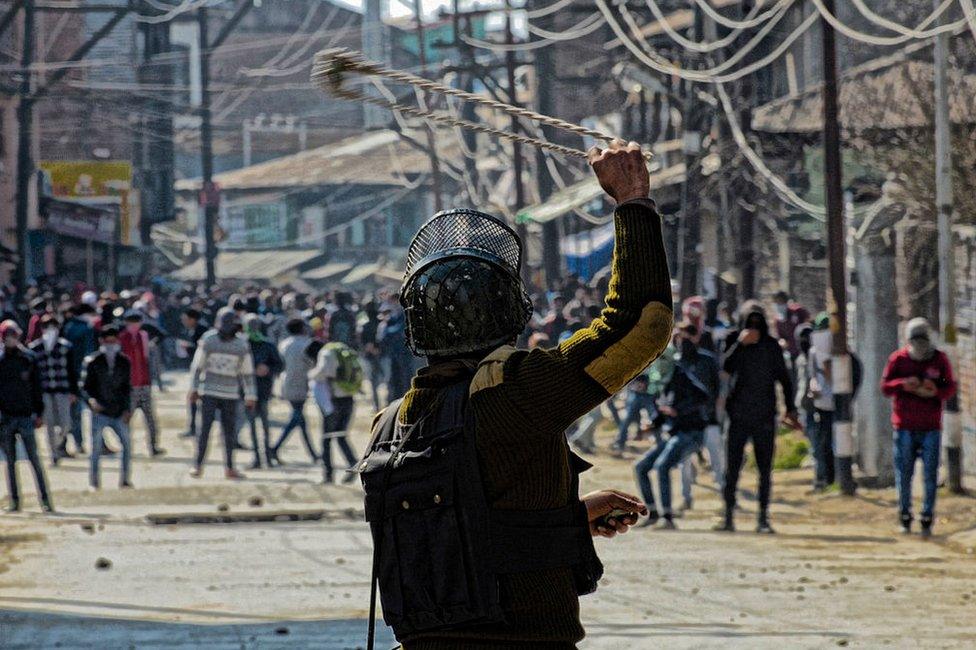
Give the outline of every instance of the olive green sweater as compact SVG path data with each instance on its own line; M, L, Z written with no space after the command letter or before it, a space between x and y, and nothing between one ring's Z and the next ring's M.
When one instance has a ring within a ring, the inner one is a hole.
M560 508L568 502L571 478L564 432L570 424L618 391L660 354L670 340L672 327L671 290L659 216L650 200L626 202L615 211L616 240L609 291L601 317L556 348L525 351L507 347L499 349L477 364L457 360L426 368L416 376L399 415L402 422L411 423L443 388L474 372L470 402L477 424L477 441L489 503L492 508L526 510ZM500 577L500 593L506 624L452 630L405 641L405 650L487 647L573 647L584 635L571 570L566 568Z

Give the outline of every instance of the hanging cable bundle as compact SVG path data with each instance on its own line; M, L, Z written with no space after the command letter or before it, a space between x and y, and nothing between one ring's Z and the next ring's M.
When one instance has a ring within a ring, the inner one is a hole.
M381 77L395 82L408 84L426 93L441 93L519 118L538 122L542 125L566 131L581 136L608 142L618 138L607 134L526 109L514 106L477 94L457 89L404 71L387 68L376 62L368 60L359 52L343 48L322 50L315 57L311 76L312 82L334 95L345 99L367 103L383 107L401 114L422 118L446 126L463 128L516 142L549 150L568 156L582 158L587 156L585 151L455 117L447 112L437 111L402 104L390 98L370 96L358 90L345 86L348 75L355 74ZM653 157L650 151L644 151L644 157L649 160Z

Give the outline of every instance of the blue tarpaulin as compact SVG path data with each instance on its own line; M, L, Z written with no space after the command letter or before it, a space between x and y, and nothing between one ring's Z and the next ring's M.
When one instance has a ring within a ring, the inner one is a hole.
M585 281L591 280L594 275L611 263L614 243L614 225L612 222L593 229L564 237L561 241L560 248L568 271L578 276Z

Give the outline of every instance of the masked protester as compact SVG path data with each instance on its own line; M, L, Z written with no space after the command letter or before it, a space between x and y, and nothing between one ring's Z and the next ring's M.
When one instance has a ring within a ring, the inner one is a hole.
M201 314L199 310L190 307L183 310L180 317L181 321L180 333L175 343L178 357L192 360L195 355L199 341L208 329L200 322ZM197 402L192 402L189 409L187 424L187 430L179 435L183 438L195 438L197 434L197 414L198 406Z
M101 328L99 350L85 358L80 379L81 395L92 411L92 451L90 459L90 485L97 490L100 486L100 476L99 465L105 428L111 429L119 439L122 449L120 480L120 488L131 488L130 476L131 460L131 441L129 427L132 406L131 387L131 363L123 352L119 342L120 328L113 323Z
M407 340L414 353L428 359L402 401L395 401L377 417L368 453L359 465L366 492L366 514L374 539L374 575L382 600L384 617L405 648L450 648L478 646L573 647L583 636L577 596L593 591L602 572L590 535L611 535L628 529L646 509L638 499L612 490L578 496L578 474L590 466L570 451L563 431L625 385L662 351L670 337L672 322L670 287L659 214L650 200L646 164L637 145L615 141L608 150L591 150L590 161L604 190L615 199L616 248L610 289L602 316L553 349L516 350L512 345L530 317L531 304L520 279L522 243L512 229L492 216L466 209L437 213L419 231L410 245L400 299L406 314Z
M98 348L98 343L95 330L90 321L94 320L94 310L86 302L68 307L65 313L65 321L60 335L72 345L71 365L74 376L79 378L84 359ZM71 404L71 436L74 441L76 453L84 453L84 443L82 429L82 413L84 406L84 400L76 399ZM102 453L114 453L114 450L103 448ZM74 390L78 391L76 382Z
M262 446L269 468L274 459L269 440L269 405L275 378L285 367L276 347L264 335L264 323L258 314L248 314L244 320L244 329L251 351L254 368L257 400L255 408L247 412L254 458L251 469L262 468L261 451ZM259 444L257 429L259 422L263 428L263 445Z
M809 378L808 393L813 405L816 428L811 443L815 465L815 474L814 491L822 491L835 482L835 459L833 451L833 426L835 405L830 371L831 361L829 356L811 347L807 354ZM815 318L814 331L826 333L829 329L829 315L823 311Z
M42 388L44 403L44 417L47 428L49 446L53 465L57 465L60 458L71 457L66 448L67 437L71 430L72 422L71 408L77 397L78 385L78 376L75 370L73 344L60 336L60 324L56 316L47 313L40 321L41 338L33 342L29 347L37 363Z
M726 410L729 420L726 479L724 487L725 517L718 529L730 532L735 530L733 518L736 501L737 486L744 459L745 444L752 442L759 475L759 509L756 532L773 533L768 514L772 483L772 470L777 422L776 382L781 385L786 405L786 423L796 427L792 382L780 343L771 336L762 306L753 300L743 304L740 332L725 354L722 367L730 377L730 389L726 402Z
M313 341L307 332L307 326L302 318L294 318L288 321L286 328L287 336L279 345L279 352L284 364L283 378L280 387L280 395L282 399L288 401L292 410L291 416L283 428L277 442L272 446L268 455L268 464L282 464L279 455L280 450L294 429L298 429L310 458L313 463L318 460L318 455L309 437L307 423L304 413L304 408L309 392L308 372L314 367L314 358L306 352Z
M894 457L896 484L899 494L900 522L904 533L910 533L913 520L912 509L912 483L916 460L921 458L923 465L924 497L921 515L921 532L924 537L931 536L934 514L940 452L943 403L954 395L957 387L948 357L934 346L930 324L923 318L914 318L908 322L906 329L907 346L891 354L883 374L881 386L882 392L893 399L892 422L894 430Z
M700 348L701 333L691 321L685 321L678 326L679 346L670 380L661 392L668 397L668 403L660 405L660 410L668 419L670 435L667 441L658 443L634 466L637 480L646 503L656 504L648 474L652 469L658 474L660 499L643 525L652 525L661 516L663 529L674 529L671 495L670 470L685 461L704 444L704 428L712 421L719 388L718 360L708 351ZM685 503L690 509L691 491L690 484L683 484Z
M124 328L118 338L123 352L130 360L132 395L132 409L142 411L146 426L150 456L155 457L165 454L165 450L158 447L158 432L152 395L152 374L151 347L149 333L143 328L143 314L133 309L124 313Z
M22 330L13 320L7 320L0 323L0 339L3 347L0 357L0 441L6 460L9 497L8 511L14 512L20 510L20 496L16 468L18 437L22 442L33 471L42 508L46 512L52 512L53 508L48 492L44 473L38 452L34 429L40 425L43 406L41 385L34 355L21 344Z
M236 312L230 306L218 310L215 320L215 328L201 338L191 366L190 390L188 398L191 403L200 400L201 406L201 428L197 441L197 450L194 467L190 474L195 478L202 476L212 425L219 411L225 456L225 477L229 479L240 479L244 476L234 468L233 457L237 427L237 411L242 391L247 410L256 406L256 389L253 360L248 342L239 335L241 322Z

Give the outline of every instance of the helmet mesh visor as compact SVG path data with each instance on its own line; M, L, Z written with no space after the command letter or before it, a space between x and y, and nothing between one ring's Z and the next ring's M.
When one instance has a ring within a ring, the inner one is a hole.
M438 213L420 229L412 242L407 255L405 279L409 279L417 269L433 256L448 256L453 252L462 256L473 251L497 263L514 275L518 276L521 260L521 244L516 234L506 225L492 216L473 210L460 209Z

